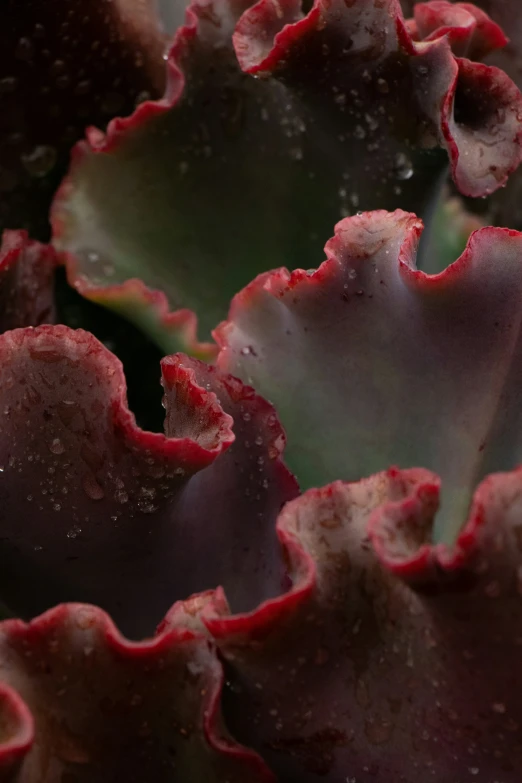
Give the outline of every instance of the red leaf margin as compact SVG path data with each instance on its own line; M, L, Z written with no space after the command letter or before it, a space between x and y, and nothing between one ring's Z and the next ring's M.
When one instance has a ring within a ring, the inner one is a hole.
M448 152L453 176L462 192L474 196L482 196L502 186L510 174L522 161L522 96L510 79L499 69L454 56L448 43L456 37L461 48L468 46L482 52L503 45L506 40L500 28L483 13L469 4L450 5L455 22L447 10L437 11L439 0L425 5L440 14L442 28L431 33L427 41L417 42L404 18L398 0L385 0L385 5L394 21L401 50L408 56L421 59L431 52L435 58L448 65L453 75L441 101L432 106L428 104L422 109L438 129L440 143ZM283 5L273 0L262 0L252 7L247 0L231 3L224 25L235 25L233 40L239 62L244 72L256 76L277 75L279 67L284 67L293 47L302 45L307 36L324 26L329 15L334 13L327 0L317 0L311 10L300 20L300 3L295 0L285 0ZM74 186L75 175L90 154L112 154L126 134L141 128L154 118L168 112L178 104L184 92L185 80L183 61L199 31L206 9L195 0L187 10L185 25L178 30L167 59L167 87L163 99L143 102L131 116L112 120L105 134L94 128L87 129L86 138L74 147L69 171L56 194L51 211L51 220L54 240L59 248L61 239L66 233L66 205ZM96 284L80 272L80 260L64 248L60 253L69 282L83 296L128 314L140 311L153 320L163 348L168 352L180 350L207 360L215 360L216 348L212 343L197 341L197 316L187 308L170 313L167 298L159 291L150 289L140 280L133 278L118 284ZM456 90L463 95L470 93L472 101L481 96L480 115L489 119L484 124L487 133L490 121L498 122L498 111L504 115L506 153L490 165L481 185L468 170L469 160L483 167L484 148L475 151L464 126L453 119ZM467 14L473 21L463 27L461 16ZM420 93L426 93L424 84Z
M19 620L7 620L0 624L0 645L2 649L4 681L0 690L0 714L11 735L8 740L0 743L0 767L11 775L8 780L26 780L23 769L25 758L31 765L31 752L49 719L63 711L63 701L69 698L59 687L57 656L66 669L74 664L75 648L81 648L84 635L91 659L80 678L80 683L67 683L74 693L72 711L77 690L82 695L82 676L86 681L83 699L89 701L89 678L105 652L116 667L112 676L117 682L119 671L116 662L126 663L143 678L143 686L138 685L133 697L138 713L142 702L139 690L145 695L150 672L159 666L160 678L171 675L174 683L186 680L186 665L190 664L195 649L199 649L206 661L203 688L198 680L192 687L192 694L181 691L182 698L193 698L197 704L194 725L201 723L203 731L198 736L201 757L209 756L205 780L220 782L225 779L239 783L247 779L255 783L274 783L274 778L256 753L234 741L226 731L221 714L220 703L224 680L223 668L209 639L195 627L193 616L208 599L207 593L173 605L170 615L171 622L153 638L139 642L131 642L121 635L108 615L99 608L85 604L63 604L26 623ZM90 762L85 759L75 757L75 751L60 760L65 770L70 762L78 780L91 780L94 773L97 781L113 779L104 777L104 753L111 753L111 744L103 733L104 724L119 731L103 714L103 704L97 704L95 695L88 722L94 736L101 728L102 736L90 744L100 756L89 773ZM139 734L125 754L128 780L138 780L134 775L144 762L139 751ZM43 710L38 708L38 680L46 683L48 677L57 679ZM177 745L176 764L187 746L183 726L178 732L172 726L172 744ZM156 695L159 710L172 709L167 692ZM67 727L59 724L54 730L59 736L64 730L67 743ZM20 660L10 686L9 681L17 655ZM168 768L161 779L172 780ZM30 713L31 699L37 718ZM106 697L110 699L111 677ZM78 705L80 713L85 704L81 700ZM156 715L144 713L153 722ZM150 689L156 689L151 678ZM48 654L51 663L44 663ZM124 712L130 708L122 704ZM19 692L25 693L26 702ZM36 770L30 766L32 776Z

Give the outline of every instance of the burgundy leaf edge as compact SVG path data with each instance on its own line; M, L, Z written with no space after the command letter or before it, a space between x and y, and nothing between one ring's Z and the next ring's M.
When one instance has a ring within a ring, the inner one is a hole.
M85 158L94 153L110 154L117 147L120 140L127 132L145 124L148 120L168 112L178 103L184 91L185 77L181 61L192 40L198 35L199 19L193 8L198 7L198 0L191 0L185 14L185 23L176 32L171 46L166 57L166 81L165 96L156 100L147 100L139 104L130 116L112 118L104 132L93 126L86 129L85 138L74 145L71 151L69 169L56 192L51 205L49 218L52 231L52 242L59 240L63 232L60 205L67 202L75 173L81 166ZM179 341L181 349L191 355L210 362L216 357L217 349L213 343L199 341L197 335L198 317L191 309L183 308L171 312L166 295L162 291L150 288L140 278L131 278L122 283L105 286L90 283L78 270L78 263L73 252L58 250L58 256L66 271L67 281L80 295L97 303L115 307L128 300L134 301L138 307L148 310L152 317L167 334L173 334Z
M509 472L488 474L474 490L468 517L453 545L431 543L427 535L431 530L431 520L425 531L425 539L408 558L397 559L386 541L384 520L389 518L395 535L407 544L407 531L401 520L410 518L419 520L427 507L432 507L431 518L437 508L441 481L437 475L421 467L406 470L390 467L387 472L363 478L363 482L384 474L396 480L403 478L416 485L416 490L399 503L388 503L372 512L367 530L377 556L384 567L408 582L428 581L441 572L453 573L462 568L478 544L488 505L505 484L507 493L510 477L518 477L522 488L522 466ZM349 230L354 229L354 245L358 228L371 225L373 218L406 223L404 238L398 252L398 265L407 285L421 289L444 290L465 274L476 243L489 241L497 236L520 238L522 234L511 228L487 227L478 229L471 234L462 255L442 272L431 274L415 269L409 261L416 250L423 228L423 222L413 214L398 210L392 213L381 210L345 218L336 225L334 237L327 242L325 247L326 259L313 274L301 269L290 272L284 268L261 274L233 298L227 319L214 330L213 335L220 349L215 365L226 372L230 350L229 336L242 312L248 311L259 295L267 295L276 298L299 287L319 289L324 282L335 276L338 264L336 248L339 234L343 232L343 244L350 245ZM266 602L251 613L229 616L224 592L216 591L211 618L210 610L204 613L203 620L214 637L218 638L237 633L256 633L265 626L274 625L278 618L290 613L314 591L315 568L312 560L300 543L285 531L285 522L291 509L311 500L318 494L332 492L349 482L336 481L320 489L310 489L286 505L277 522L277 534L289 560L296 564L295 570L303 575L288 593Z
M67 625L70 618L89 612L91 625L96 625L102 632L101 642L121 656L136 660L162 655L167 651L188 642L209 643L208 635L195 627L190 621L184 620L184 610L188 609L188 617L194 614L193 604L199 605L208 599L208 593L202 593L183 601L175 602L169 613L172 621L153 636L141 641L132 641L123 636L107 613L95 605L79 603L60 604L28 622L17 619L9 619L0 623L0 631L9 636L19 637L52 635L56 629ZM204 737L209 747L218 754L249 765L252 771L257 773L261 782L275 783L274 777L258 754L223 734L219 727L221 697L225 682L223 665L217 660L219 667L219 675L210 688L201 694L201 709L203 716ZM35 740L34 721L29 708L14 687L0 684L0 709L3 701L20 725L17 733L5 743L0 743L0 768L18 765L30 750Z
M509 39L499 25L484 11L472 3L460 2L454 4L444 0L432 0L428 2L417 2L413 8L413 18L406 19L406 25L411 37L416 41L430 42L441 36L448 35L452 45L472 45L474 58L485 56L495 49L502 48L509 43ZM450 20L446 20L446 13L450 14Z
M233 423L232 417L224 412L215 393L207 390L197 384L194 369L183 366L182 362L168 363L165 357L160 364L167 374L169 382L182 380L186 388L189 402L196 408L206 407L208 414L213 416L219 423L215 444L207 448L189 437L177 438L141 429L127 403L127 386L122 364L118 358L89 332L82 329L72 329L62 324L54 325L45 324L37 327L24 327L7 331L0 338L0 356L6 351L15 349L27 340L48 339L51 346L55 342L66 343L70 340L74 343L83 341L98 354L98 361L107 368L110 381L110 405L114 427L120 429L127 442L134 448L177 462L181 460L191 467L194 473L208 466L234 442Z
M381 568L386 572L416 589L429 590L438 586L446 580L454 580L464 573L481 549L481 538L487 527L486 509L504 491L507 498L513 496L512 481L522 490L522 466L509 472L490 474L476 488L468 517L454 545L432 544L429 539L434 516L439 506L440 481L437 475L423 468L401 469L394 467L356 482L337 481L320 488L312 488L285 505L277 521L277 534L287 559L292 585L286 593L264 602L251 612L231 614L223 589L219 588L210 595L200 614L201 621L218 646L241 640L242 644L264 639L296 614L314 593L317 583L317 568L313 556L292 529L293 520L303 507L326 501L350 486L383 480L400 487L406 492L399 501L385 501L370 513L367 524L367 539Z
M424 229L424 222L414 214L398 209L393 212L375 210L344 218L334 226L334 236L325 243L326 259L314 271L299 269L291 271L284 267L260 274L232 298L227 318L214 329L213 336L219 348L216 364L222 371L226 371L228 353L231 349L228 337L242 311L248 310L259 294L267 294L275 298L300 286L319 288L324 281L334 277L336 268L339 264L337 249L340 242L339 235L343 234L343 244L358 246L357 230L361 228L371 231L373 222L404 223L405 236L398 252L398 264L400 272L411 286L438 288L442 289L461 275L465 275L469 260L474 251L474 244L497 236L520 237L521 233L514 229L487 226L479 228L472 232L460 257L440 272L433 274L417 269L412 262Z
M5 741L0 740L0 771L12 770L18 766L33 745L35 733L34 720L31 712L25 702L19 695L16 690L2 683L0 687L0 717L5 728L9 727L11 735Z
M42 259L41 263L47 265L51 268L58 266L58 260L56 252L52 246L44 244L36 240L31 239L27 231L22 229L7 229L2 234L0 238L0 274L10 268L12 264L16 263L18 257L21 252L25 250L37 249Z

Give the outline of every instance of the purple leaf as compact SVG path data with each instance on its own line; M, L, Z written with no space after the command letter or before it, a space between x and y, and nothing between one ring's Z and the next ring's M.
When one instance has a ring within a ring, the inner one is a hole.
M182 355L166 358L162 364L166 412L165 435L140 430L127 407L123 373L119 361L87 332L47 326L31 330L13 330L0 337L0 411L2 436L0 442L0 594L10 608L26 618L64 600L93 602L107 610L126 633L139 637L150 633L174 600L222 584L239 611L281 591L284 570L273 525L283 503L297 494L296 484L279 459L285 440L272 407L241 383Z
M55 317L54 291L53 287L57 258L52 248L30 240L24 232L4 232L0 249L0 333L15 328L26 326L37 326L43 323L53 322Z
M292 591L248 615L229 615L222 596L217 595L202 615L226 660L231 688L224 702L227 722L236 737L260 751L282 783L358 781L416 783L426 775L436 781L465 781L515 783L521 779L522 761L520 687L521 557L520 553L522 478L520 470L489 477L477 490L468 521L453 550L430 545L433 517L439 502L439 481L427 471L389 471L353 484L336 483L320 490L311 490L285 507L278 521L279 536L286 549L293 581Z
M150 640L134 644L122 637L107 615L95 607L81 604L63 605L26 624L14 619L0 624L0 659L3 683L0 698L2 729L0 736L0 777L15 783L31 780L84 783L113 783L117 780L132 783L204 780L213 783L275 783L260 757L233 741L222 724L219 702L224 676L213 646L195 628L192 616L206 599L203 595L173 607L169 629Z

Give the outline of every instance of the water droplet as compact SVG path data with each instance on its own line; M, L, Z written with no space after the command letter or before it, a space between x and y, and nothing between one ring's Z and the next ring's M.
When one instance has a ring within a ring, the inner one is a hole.
M103 489L92 474L85 474L82 484L85 492L92 500L100 500L106 495Z
M357 277L357 273L355 269L354 270L353 268L349 270L348 275L349 279L353 280L354 279Z
M75 539L82 532L80 527L76 526L75 524L67 533L67 537L70 539Z
M49 449L53 454L58 455L62 454L66 450L62 442L59 438L54 438L50 445L49 444Z
M86 608L82 608L77 611L75 618L76 626L81 630L87 630L94 626L96 622L96 618L94 612L90 609Z
M115 494L115 500L120 503L123 504L127 503L129 499L127 492L120 490L118 490Z
M395 173L396 177L400 180L406 180L410 179L413 175L414 171L412 163L404 153L398 153L395 157L394 165Z

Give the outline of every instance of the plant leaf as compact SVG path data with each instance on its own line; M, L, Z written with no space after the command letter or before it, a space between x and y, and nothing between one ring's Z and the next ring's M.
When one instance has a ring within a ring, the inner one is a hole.
M234 298L228 320L215 333L222 350L218 362L221 370L239 375L275 404L289 438L286 459L304 488L338 478L355 480L393 465L428 468L440 474L443 484L442 507L436 523L437 540L453 541L465 520L475 486L488 473L511 469L522 460L522 439L519 396L522 368L522 236L513 231L488 227L473 234L462 256L439 275L428 275L415 269L416 246L423 226L415 216L400 211L367 213L341 221L326 246L327 259L316 272L278 270L261 276Z
M295 2L276 3L264 0L241 15L250 2L195 0L169 54L169 85L164 100L142 105L129 119L112 122L105 136L92 130L75 151L72 167L53 206L54 241L68 264L70 281L86 296L116 307L158 340L157 318L151 325L118 293L120 284L135 278L167 295L169 308L189 308L197 311L204 336L225 314L230 297L258 273L275 264L312 265L327 228L340 216L361 208L408 206L424 212L430 204L446 168L448 151L457 185L467 194L484 195L499 187L521 159L521 94L502 72L454 56L446 39L417 44L409 35L396 0L369 4L366 0L328 4L319 0L304 17ZM483 36L493 44L504 38L493 24L496 35Z
M55 782L73 778L78 783L111 783L116 780L139 783L143 781L204 780L210 783L273 783L273 779L259 756L234 742L223 727L218 701L223 683L222 667L206 636L196 631L190 614L207 599L203 594L173 608L169 629L150 640L133 643L122 637L107 615L96 607L78 604L62 605L26 624L16 619L0 624L0 654L2 685L0 708L9 717L10 734L0 736L0 765L9 765L12 783L34 780Z
M25 232L4 232L0 249L0 333L17 327L34 326L54 321L55 315L54 290L53 285L57 260L56 255L52 248L30 240Z
M225 716L234 736L260 750L282 783L371 779L377 783L417 783L427 769L435 781L517 782L522 770L522 744L520 739L522 671L519 662L522 473L518 471L488 477L477 491L466 526L453 550L430 545L433 517L439 502L439 480L427 471L389 471L352 484L336 483L319 490L311 490L285 507L277 527L288 558L293 585L290 592L263 605L253 614L229 616L222 594L214 597L202 614L226 661L230 688L224 699Z
M194 592L223 584L239 611L282 589L284 570L273 525L283 503L297 494L296 483L279 460L285 440L272 407L236 380L182 356L167 357L162 363L166 410L165 435L140 430L127 406L123 373L119 361L90 334L60 326L13 330L0 337L0 564L0 594L11 610L26 618L65 600L82 600L106 608L125 632L139 638L151 632L171 603Z

